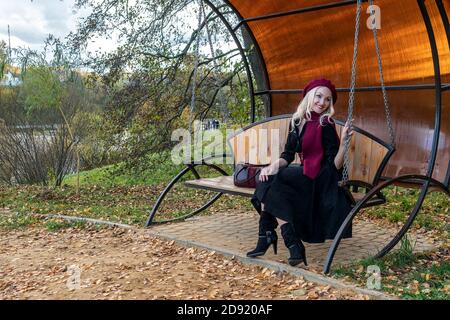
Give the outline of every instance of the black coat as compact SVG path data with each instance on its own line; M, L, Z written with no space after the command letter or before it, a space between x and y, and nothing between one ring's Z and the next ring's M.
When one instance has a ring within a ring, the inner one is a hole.
M261 203L265 203L265 210L273 216L292 223L298 237L304 241L312 243L318 243L323 242L327 239L332 239L351 209L351 202L344 190L337 185L342 173L334 166L334 160L339 148L339 142L335 128L330 124L326 123L322 129L322 142L324 154L319 174L313 180L303 174L303 166L296 164L291 164L295 157L295 153L302 152L302 141L305 129L309 122L307 122L299 136L298 129L289 132L284 151L280 157L285 159L290 165L281 169L276 175L270 176L268 181L258 184L251 201L258 212L261 213ZM344 234L344 238L352 237L351 225Z

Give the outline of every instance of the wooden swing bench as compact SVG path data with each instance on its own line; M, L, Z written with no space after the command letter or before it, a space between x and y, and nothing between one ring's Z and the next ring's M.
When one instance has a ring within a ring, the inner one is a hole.
M432 176L438 144L438 139L433 140L433 150L430 155L430 163L426 175L416 174L408 174L390 178L381 176L394 151L395 135L390 114L383 73L376 29L374 27L373 32L380 75L387 126L389 130L390 140L389 144L361 129L354 127L354 134L347 153L349 157L347 164L348 172L348 180L341 183L353 202L353 207L341 225L334 238L324 262L324 273L328 273L334 256L345 231L361 208L382 204L387 201L383 194L382 190L393 185L410 184L421 185L421 192L406 221L399 231L374 257L381 258L396 246L409 229L420 209L429 188L438 188L450 196L450 192L447 178L445 183L435 180ZM291 115L280 115L252 124L228 139L231 154L234 163L268 164L278 159L283 149L288 133ZM205 158L199 163L192 162L176 175L160 195L148 216L147 227L151 224L161 204L174 185L186 175L192 173L196 179L184 182L189 187L213 191L215 195L205 204L189 214L169 220L157 222L162 223L171 221L182 220L197 214L210 206L223 194L239 195L249 197L253 195L254 189L234 186L232 177L220 167L211 162L212 158ZM356 23L351 85L349 97L353 97L355 90L359 27L360 23ZM205 165L219 172L220 176L212 178L202 178L195 167ZM348 112L348 118L353 118L353 99L349 99ZM356 21L362 10L361 1L358 0ZM339 136L343 126L341 121L336 121ZM439 137L439 127L436 121L434 137ZM439 116L440 105L437 101L436 106L436 115ZM293 163L300 163L297 155Z
M183 220L199 213L206 209L211 205L223 194L251 197L255 189L238 187L233 184L233 177L211 161L214 157L204 158L200 163L190 163L174 177L161 194L150 212L146 225L147 227L154 223L163 223ZM389 159L394 151L393 147L363 130L353 126L353 136L348 150L349 162L348 170L349 180L341 184L354 204L352 209L338 231L331 245L324 263L324 272L328 273L335 253L344 232L351 222L353 218L361 208L383 204L387 201L381 190L397 178L385 182L381 181L381 175ZM234 164L240 163L267 164L278 159L284 148L288 133L291 115L287 114L268 118L262 121L254 123L227 139L232 155L225 154L220 157L227 157L232 156ZM163 221L153 221L158 209L171 189L189 172L193 173L196 179L183 182L186 186L215 192L214 196L202 206L194 211L183 216ZM205 165L220 173L220 176L214 177L202 178L195 167ZM380 253L383 254L391 249L398 240L396 236ZM336 128L339 136L343 126L342 122L336 120ZM293 163L299 163L298 154Z
M365 196L367 192L379 183L384 168L393 152L394 148L364 130L355 127L349 150L350 165L349 170L349 179L344 186L352 200L354 205ZM231 149L234 163L268 164L279 158L287 138L291 116L287 114L268 118L262 121L252 124L228 139L228 143ZM233 177L223 175L212 178L203 178L186 181L185 185L189 187L214 191L219 193L251 197L255 189L238 187L233 184ZM364 207L383 204L386 200L381 191L364 203ZM343 126L343 122L336 121L336 128L339 136ZM292 163L300 163L298 154Z

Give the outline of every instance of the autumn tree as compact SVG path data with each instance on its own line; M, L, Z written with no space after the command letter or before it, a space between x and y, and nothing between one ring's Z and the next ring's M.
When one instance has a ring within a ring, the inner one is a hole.
M111 52L98 52L90 53L85 61L85 67L92 69L102 80L112 95L109 106L110 119L114 119L116 134L125 131L131 134L129 144L129 156L135 159L150 151L155 151L168 147L171 129L188 125L182 115L189 111L189 121L211 117L218 117L225 120L233 115L244 116L249 121L249 101L243 101L242 96L243 89L247 90L248 82L243 74L244 66L237 48L233 43L231 36L216 13L202 1L194 0L107 0L100 2L92 0L77 0L77 6L90 8L91 14L81 21L77 30L69 35L69 42L73 52L84 52L90 42L98 38L108 37L117 42L117 48ZM213 0L219 11L234 25L238 19L228 7L220 1ZM238 36L246 46L246 54L250 57L255 53L245 32L238 32ZM246 111L237 113L236 107ZM264 116L264 105L260 114Z
M49 156L54 156L50 161L53 165L56 186L60 186L64 177L72 167L72 157L74 153L76 161L75 168L77 175L77 181L76 190L79 191L79 176L81 156L80 149L81 133L83 125L82 120L93 119L86 113L95 111L95 103L79 71L75 69L67 54L64 45L57 39L50 36L46 41L44 52L38 52L27 49L17 52L17 61L22 70L22 84L20 88L20 98L25 111L27 127L38 125L54 128L44 135L49 136L54 140L50 145Z

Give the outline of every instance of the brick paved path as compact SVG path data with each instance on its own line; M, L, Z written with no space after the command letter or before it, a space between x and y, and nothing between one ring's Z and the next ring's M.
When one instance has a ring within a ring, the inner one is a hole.
M222 248L240 255L244 255L256 245L258 227L258 217L256 213L250 212L240 212L238 213L219 213L208 216L197 216L182 222L152 226L151 230L159 234L182 240L193 241L208 246ZM397 230L381 227L371 222L365 221L354 221L353 226L353 238L342 240L334 258L333 265L346 263L366 257L378 252L395 234ZM322 244L311 244L305 243L309 266L321 269L324 260L331 244L331 239ZM274 261L287 263L288 252L285 247L278 227L277 232L279 236L278 247L278 255L274 255L271 247L263 258ZM433 249L433 244L422 236L409 234L416 251L425 251Z

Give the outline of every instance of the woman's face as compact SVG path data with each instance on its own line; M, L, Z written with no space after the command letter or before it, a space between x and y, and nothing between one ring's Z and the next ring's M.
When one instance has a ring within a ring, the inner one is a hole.
M332 94L330 89L326 87L318 87L315 94L313 101L312 111L316 112L316 113L320 114L326 111L330 107L332 99Z

